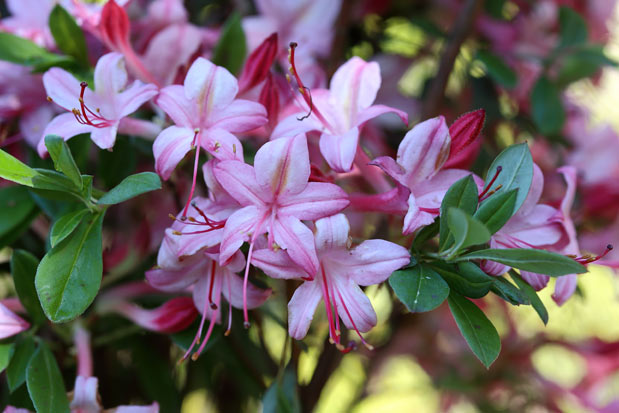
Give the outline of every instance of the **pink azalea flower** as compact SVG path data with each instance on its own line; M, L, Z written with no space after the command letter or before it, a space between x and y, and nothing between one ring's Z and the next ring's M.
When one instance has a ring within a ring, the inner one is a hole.
M349 234L350 226L344 214L338 214L333 216L316 221L315 244L319 261L319 266L312 280L306 280L295 292L288 305L289 315L289 332L294 339L302 339L306 335L318 304L323 299L328 317L330 337L342 351L346 348L340 344L340 317L348 329L356 330L363 343L367 344L360 333L369 331L377 322L375 313L370 301L359 286L367 286L383 282L396 270L409 263L411 254L404 248L391 242L378 239L367 240L351 250ZM262 269L272 277L286 279L304 277L303 272L289 257L285 252L262 249L254 253L253 264Z
M84 82L80 83L74 76L61 68L52 68L43 75L43 82L50 100L69 112L56 116L46 128L42 135L56 134L67 140L79 134L90 133L94 143L102 149L113 148L118 131L146 137L151 137L158 132L158 127L150 122L126 117L136 111L139 107L157 94L156 86L149 84L144 84L136 80L127 88L128 78L121 55L117 53L110 53L101 57L97 63L94 76L95 90L90 90ZM47 153L43 137L38 146L38 152L42 156Z
M448 158L451 144L451 139L444 118L440 116L420 123L407 133L399 145L396 160L390 157L385 156L375 159L373 163L381 168L399 184L409 191L408 200L408 210L404 219L403 234L409 234L424 226L431 224L439 214L442 200L449 187L456 181L472 173L468 171L455 169L441 170ZM394 189L394 197L400 200L401 194L396 193L397 189ZM481 186L480 179L473 175L477 183Z
M307 143L304 135L298 135L292 138L279 139L266 143L257 151L253 167L236 160L219 162L214 168L215 177L230 195L243 207L231 215L226 222L220 249L220 261L223 265L247 240L250 244L244 282L246 286L253 248L258 236L268 232L268 245L272 248L281 248L287 251L291 259L305 271L308 277L314 277L319 267L311 230L303 224L300 220L315 220L340 211L349 204L346 193L336 185L327 183L309 182L310 166ZM245 322L248 323L247 311L244 307Z
M266 112L263 106L258 103L235 98L238 91L237 79L223 67L219 67L204 58L199 58L194 61L185 78L184 85L171 85L161 90L156 102L172 119L176 125L167 128L160 133L153 146L156 170L164 179L168 179L175 167L193 147L204 149L217 159L224 160L243 160L242 146L233 133L246 132L267 123ZM198 165L199 150L196 150L193 183L189 198L191 200L195 187ZM187 212L188 202L184 214Z
M303 84L296 70L294 56L296 45L291 44L291 57L292 71L307 106L303 108L304 112L295 114L283 120L274 130L272 138L277 138L314 130L321 132L320 149L323 156L331 168L338 172L346 172L350 170L357 151L360 128L367 121L385 113L394 112L408 125L408 117L406 113L394 108L382 105L372 105L381 84L380 67L376 62L366 62L358 57L353 57L336 71L331 80L330 89L316 89L309 91Z
M28 329L30 326L30 324L15 314L4 305L0 303L0 339L10 337Z
M58 2L57 0L7 0L6 5L11 15L0 20L0 30L9 32L16 35L30 40L44 47L53 47L55 44L49 28L49 16L53 8Z

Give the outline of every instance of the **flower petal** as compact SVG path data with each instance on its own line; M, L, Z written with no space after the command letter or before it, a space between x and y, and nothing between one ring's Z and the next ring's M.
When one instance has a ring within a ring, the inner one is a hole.
M288 305L288 323L289 333L292 338L299 340L303 339L306 335L314 315L317 306L322 299L322 294L319 282L315 281L306 281L296 289Z
M550 277L546 275L535 273L524 271L520 271L520 274L525 281L532 287L537 291L541 290L546 286L548 282Z
M224 267L221 271L223 278L222 292L228 301L233 306L237 308L243 308L243 278ZM272 291L270 288L264 289L257 287L250 282L247 283L247 308L251 309L261 306L269 297Z
M304 190L300 193L292 196L282 197L279 202L278 214L285 215L294 216L302 220L314 220L328 216L339 212L348 206L350 202L345 191L335 184L315 182L309 182Z
M449 131L447 126L443 117L439 116L420 123L407 133L399 146L397 156L397 163L401 165L406 171L406 185L411 188L418 183L433 176L442 167L449 155L450 143Z
M263 105L259 103L241 99L235 100L223 110L214 112L209 119L210 126L215 128L224 129L232 133L237 133L246 132L261 126L267 122L267 112Z
M256 236L263 232L264 225L261 225L262 228L256 228L258 223L262 221L262 211L252 205L239 209L229 217L225 225L220 248L220 255L219 259L220 265L225 265L234 254L241 246L244 242L249 240L249 237L257 231L259 232Z
M438 213L434 214L420 210L415 198L414 194L411 193L408 199L408 203L409 209L404 218L403 233L405 235L411 234L421 227L429 225L434 222L434 218L438 215Z
M209 115L213 109L222 109L229 105L234 99L238 91L237 80L229 71L222 67L217 66L204 58L200 57L194 61L187 73L184 83L185 96L191 100L195 100L199 107L199 113L202 115Z
M213 169L215 177L221 186L235 199L243 206L252 205L264 205L265 201L269 200L269 194L264 194L258 185L253 167L237 160L231 160L218 162Z
M57 135L62 137L65 141L74 136L84 133L88 133L96 129L92 126L80 124L72 113L63 113L52 119L43 132L37 147L37 150L40 156L47 154L47 149L43 138L48 135Z
M220 160L234 160L243 161L243 148L241 142L233 135L229 132L223 129L208 129L200 133L200 142L201 146L217 159Z
M395 271L410 263L410 255L407 249L394 243L388 241L377 239L372 239L365 241L352 250L348 260L345 261L345 271L357 284L365 286L380 283L384 281Z
M93 128L91 134L91 139L96 145L102 149L109 149L113 147L115 143L117 132L118 126L118 122L113 125L108 127L102 128Z
M7 307L0 303L0 339L3 339L12 336L21 332L29 328L30 324L12 312Z
M287 252L291 260L301 267L309 277L314 277L318 270L319 265L314 242L314 237L312 231L299 220L295 217L286 215L278 215L272 222L270 230L276 243Z
M395 113L408 127L408 114L403 111L389 106L383 105L373 105L363 110L357 115L356 122L356 126L359 126L365 122L386 113Z
M557 279L555 285L555 290L552 296L553 300L560 306L564 304L573 294L576 290L577 286L577 274L570 274L568 275L562 276Z
M63 69L55 67L48 70L43 76L43 81L46 92L53 102L66 110L70 111L74 108L79 108L80 104L79 100L81 88L80 83L73 75ZM86 87L84 95L84 101L89 102L97 100L93 91Z
M330 277L333 283L333 288L336 296L334 299L340 317L348 329L353 329L356 327L360 332L366 332L376 325L377 321L376 314L369 299L357 284L350 277Z
M346 249L349 239L350 225L345 215L340 213L329 217L320 219L315 222L316 229L315 232L315 242L316 248L320 251L328 251L335 248L342 248Z
M116 96L115 101L117 107L118 119L127 116L135 111L146 102L156 96L158 92L158 90L156 86L152 84L145 84L136 79L128 89Z
M192 142L194 137L194 130L182 127L171 126L162 131L155 140L153 146L153 152L155 159L155 168L158 174L165 180L167 180L177 165L191 149Z
M183 87L179 85L172 85L161 89L157 98L156 99L156 104L163 109L166 113L174 122L177 126L190 128L193 129L198 126L198 115L196 105L188 99L185 95Z
M325 133L321 135L319 143L320 149L323 156L331 168L338 172L348 172L352 168L352 164L356 154L359 137L359 131L356 126L342 135L332 135Z
M354 121L360 111L371 106L375 99L381 83L380 66L375 62L366 62L362 59L355 56L350 59L344 64L337 69L332 78L330 84L330 91L332 96L347 115L351 121Z
M104 55L99 59L96 65L94 74L95 88L96 93L101 96L112 97L123 89L127 83L128 77L123 57L120 53L113 52Z
M308 148L305 135L301 134L292 138L282 139L277 139L266 143L257 151L254 162L254 166L257 182L264 191L272 193L274 197L295 195L301 192L306 187L310 174L310 166Z
M182 267L175 269L158 268L146 271L145 276L149 283L154 287L160 290L170 292L175 292L182 291L196 282L206 269L204 260L201 262L195 263L186 267Z
M284 279L293 279L305 277L303 270L293 262L285 251L281 250L274 251L268 248L264 248L253 252L251 264L261 269L269 276L273 278Z

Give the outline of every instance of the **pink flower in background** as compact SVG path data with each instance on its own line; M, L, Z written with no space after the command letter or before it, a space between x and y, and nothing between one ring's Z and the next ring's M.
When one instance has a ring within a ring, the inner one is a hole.
M30 326L30 324L15 314L4 305L0 302L0 339L10 337L28 329Z
M289 331L292 338L299 339L305 337L318 305L322 299L325 304L329 325L330 338L344 351L340 341L340 318L348 328L355 330L361 339L365 343L360 333L369 331L377 322L375 313L369 300L359 286L366 286L380 283L386 280L392 272L408 264L410 260L410 254L406 249L396 244L378 239L366 240L351 250L349 235L350 228L347 218L342 213L316 221L315 243L319 262L319 267L311 280L306 280L295 292L288 305L289 315ZM255 251L252 263L263 270L271 277L287 279L296 278L304 278L305 274L289 257L285 252L263 249Z
M6 5L11 15L0 20L0 31L5 31L30 40L43 47L54 47L54 41L49 28L49 16L53 8L58 2L57 0L7 0Z
M285 119L275 128L272 138L278 138L315 130L321 132L320 149L323 156L331 168L338 172L346 172L350 170L357 151L360 128L367 121L382 114L391 112L396 113L407 125L409 116L400 110L382 105L373 105L381 82L380 68L376 62L366 62L360 58L353 57L336 71L331 80L330 89L315 89L310 91L303 86L294 64L295 45L291 45L291 59L292 69L305 102L302 113L297 113Z
M346 193L336 185L327 183L309 182L310 168L307 143L304 135L298 135L292 138L279 139L266 143L257 151L253 167L236 160L218 162L214 169L214 175L225 190L243 207L231 215L226 222L220 249L220 263L225 264L244 242L250 241L247 267L245 273L245 286L254 245L258 236L268 232L268 247L273 248L283 248L293 261L303 269L308 277L313 277L319 267L311 230L303 224L300 220L315 220L341 211L349 203ZM246 310L244 322L248 322Z
M150 122L127 117L158 93L154 85L143 83L137 80L127 87L128 77L121 54L111 52L101 57L96 65L94 77L95 91L90 90L85 83L81 83L71 74L61 68L52 68L44 74L43 81L50 100L69 112L56 116L46 128L38 145L38 152L42 156L47 152L44 142L44 136L51 134L62 136L65 140L82 133L90 133L92 141L102 149L113 148L118 131L152 138L160 129Z
M376 158L373 163L381 168L400 185L407 189L410 193L407 200L408 210L404 219L403 234L409 234L424 226L431 224L439 214L441 202L446 192L453 183L468 175L472 175L480 186L480 180L469 171L454 169L441 170L449 156L451 140L444 118L440 116L420 123L407 133L399 145L396 160L386 156Z

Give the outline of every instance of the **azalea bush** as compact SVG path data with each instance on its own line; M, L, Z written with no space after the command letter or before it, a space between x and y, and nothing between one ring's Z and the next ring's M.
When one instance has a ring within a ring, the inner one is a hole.
M324 1L309 0L237 2L162 0L95 1L5 0L0 27L0 336L1 402L5 412L101 412L254 411L277 412L347 411L361 406L380 367L400 353L414 357L440 393L439 403L426 411L449 411L463 401L480 411L561 411L565 399L592 411L615 411L619 399L598 396L617 369L617 343L594 340L577 346L540 333L533 339L521 334L511 316L516 312L536 314L541 326L549 322L548 302L537 293L549 287L556 305L579 299L591 263L617 269L619 256L612 250L619 223L619 139L610 125L590 126L590 111L569 91L581 84L596 86L601 72L617 65L604 51L615 1L544 0ZM591 361L577 386L563 387L546 379L533 367L536 348L549 343L571 349ZM352 361L362 370L351 399L325 405L325 390ZM202 408L189 403L196 394L203 398Z

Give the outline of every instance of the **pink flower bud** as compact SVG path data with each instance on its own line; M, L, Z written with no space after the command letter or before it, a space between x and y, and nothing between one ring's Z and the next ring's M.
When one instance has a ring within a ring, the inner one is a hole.
M144 309L134 304L127 302L121 302L109 307L109 311L116 312L126 317L145 329L163 333L175 333L183 330L189 326L194 321L198 314L193 301L190 297L178 297L170 300L159 307L154 309Z
M279 91L276 83L273 78L272 74L268 72L266 79L259 96L259 102L265 107L267 111L268 125L271 130L276 126L278 120L279 110Z
M451 138L450 156L442 168L468 168L475 158L479 150L481 142L477 139L479 136L485 120L485 109L481 109L464 114L461 116L450 126L449 131Z
M278 37L277 33L273 33L262 42L248 57L239 79L239 86L240 94L254 87L264 80L267 76L278 51Z
M114 0L109 0L102 9L100 24L99 22L99 29L105 43L111 50L118 51L126 50L129 45L130 22L127 14L123 7L119 6Z
M15 314L2 304L0 304L0 340L17 334L29 328L30 324Z

